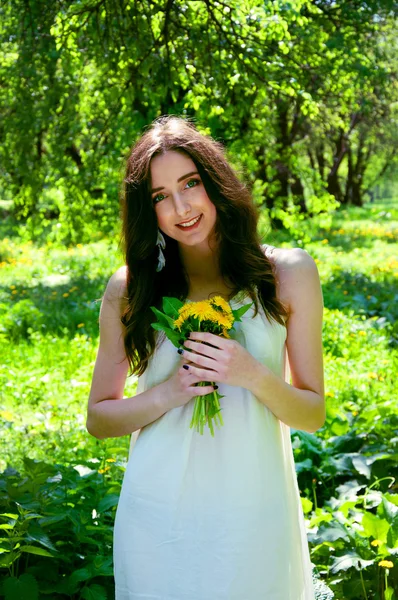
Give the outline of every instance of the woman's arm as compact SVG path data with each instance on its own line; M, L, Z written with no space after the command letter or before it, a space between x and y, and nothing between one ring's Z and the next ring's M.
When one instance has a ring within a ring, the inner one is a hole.
M314 432L324 424L325 418L323 371L322 332L323 299L316 263L308 253L300 249L280 250L273 258L276 269L278 296L290 309L290 316L287 323L287 348L293 386L286 382L260 361L256 360L243 346L234 340L226 339L207 332L192 332L185 343L183 355L192 362L190 369L195 376L208 380L242 387L249 390L261 402L270 409L278 419L293 428ZM206 346L199 342L208 342Z
M312 257L304 250L297 248L288 250L280 249L275 259L280 294L290 307L290 316L287 323L287 338L286 343L292 380L292 386L274 374L266 367L258 362L255 375L250 386L252 393L263 403L282 421L293 428L313 432L323 426L326 416L324 393L323 349L322 342L323 296L317 266Z
M100 440L109 437L117 437L129 434L145 426L161 417L169 409L165 404L168 396L167 381L133 397L123 398L123 394L128 370L128 362L125 354L123 340L123 325L120 320L121 308L126 289L126 268L122 267L112 275L109 281L102 301L99 320L100 330L100 341L92 381L88 404L86 426L89 433Z

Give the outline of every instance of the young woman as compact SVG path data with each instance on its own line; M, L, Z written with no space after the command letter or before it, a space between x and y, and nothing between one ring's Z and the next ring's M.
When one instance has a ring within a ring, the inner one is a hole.
M112 275L105 290L100 313L100 341L88 404L87 430L98 439L133 434L114 526L114 568L117 600L313 600L312 570L290 439L290 427L314 433L325 421L322 343L323 298L316 263L304 249L281 249L261 244L257 231L258 214L247 187L241 182L227 160L221 144L199 133L193 123L183 118L170 116L158 118L134 145L127 162L122 199L122 224L125 264ZM160 306L163 295L194 301L220 294L235 307L250 302L255 303L237 325L233 340L201 332L192 333L180 355L168 339L160 339L151 325L155 318L149 306ZM224 425L212 437L208 429L201 435L190 427L195 396L210 393L212 386L196 387L197 382L214 381L224 397L220 400ZM129 366L139 376L136 396L122 398Z

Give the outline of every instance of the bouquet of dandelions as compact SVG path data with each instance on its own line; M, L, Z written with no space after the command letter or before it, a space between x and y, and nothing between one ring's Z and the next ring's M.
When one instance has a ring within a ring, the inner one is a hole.
M163 297L163 312L151 306L151 308L159 320L151 325L156 330L163 331L171 342L178 348L183 345L191 332L209 332L226 338L230 338L229 332L234 329L234 323L241 321L241 317L252 306L252 302L234 310L226 300L220 296L216 296L208 300L184 303L174 297ZM212 393L202 396L196 396L190 428L196 427L197 431L203 435L203 427L207 424L214 438L213 420L217 426L223 425L219 400L223 397L215 389ZM214 385L214 382L200 382L196 385L202 386Z

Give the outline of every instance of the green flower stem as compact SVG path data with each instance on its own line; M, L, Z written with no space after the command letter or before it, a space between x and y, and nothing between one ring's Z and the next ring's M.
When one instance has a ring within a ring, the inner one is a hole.
M195 427L203 436L204 426L207 424L213 437L214 437L214 428L213 421L217 427L224 424L221 413L221 407L219 402L219 398L224 397L219 395L215 390L211 394L207 394L204 396L196 396L190 428ZM210 383L200 381L199 386L206 386Z
M220 425L224 425L221 412L221 407L219 401L219 396L217 392L215 391L213 391L214 403L217 409L217 413L215 417L219 419L219 423Z
M368 600L368 595L367 597L366 589L364 583L362 572L362 568L360 568L360 574L362 586L364 594L365 600Z

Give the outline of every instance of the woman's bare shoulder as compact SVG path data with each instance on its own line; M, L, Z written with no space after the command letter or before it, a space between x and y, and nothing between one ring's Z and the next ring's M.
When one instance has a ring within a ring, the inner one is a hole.
M316 269L316 264L314 260L308 252L301 248L278 248L274 246L264 245L261 247L273 266L277 285L277 296L291 311L295 287L297 278L300 274L309 269Z
M307 251L301 248L279 248L274 246L263 244L262 249L265 254L274 265L280 270L285 270L288 268L293 268L305 262L314 262L312 258Z
M127 291L127 266L123 265L116 270L111 276L107 284L104 295L104 299L110 303L114 306L119 308L126 301Z

